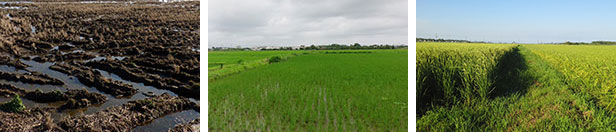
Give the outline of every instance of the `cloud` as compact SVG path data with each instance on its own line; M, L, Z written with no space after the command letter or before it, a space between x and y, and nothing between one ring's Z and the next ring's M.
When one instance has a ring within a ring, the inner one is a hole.
M328 0L266 0L262 1L240 0L210 1L209 7L209 47L216 46L224 46L228 47L241 46L282 46L337 43L346 44L358 42L364 44L405 44L409 41L407 37L408 31L408 5L406 0L338 0L334 1Z

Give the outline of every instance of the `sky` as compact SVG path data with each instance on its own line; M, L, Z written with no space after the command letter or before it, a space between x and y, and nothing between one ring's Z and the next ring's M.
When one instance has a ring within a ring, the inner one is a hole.
M408 0L402 0L214 0L209 2L208 19L208 47L230 47L283 46L316 45L325 45L334 43L343 44L359 43L364 45L377 44L392 44L399 45L408 43Z
M496 42L537 43L566 42L564 41L581 42L588 42L600 40L616 41L616 13L615 9L616 1L576 0L577 1L561 0L513 0L509 1L497 0L473 0L469 1L455 0L417 0L416 6L416 31L417 37L430 38L459 39Z

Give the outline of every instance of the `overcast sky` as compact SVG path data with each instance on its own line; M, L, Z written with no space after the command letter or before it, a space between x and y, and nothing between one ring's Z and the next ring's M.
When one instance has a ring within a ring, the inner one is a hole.
M455 39L478 40L484 41L501 42L543 43L573 41L578 42L589 42L597 40L608 40L612 41L616 40L616 15L613 10L616 1L610 0L513 0L509 1L497 0L474 0L470 1L454 0L417 0L417 21L417 37Z
M264 46L292 46L316 44L329 44L333 43L346 44L358 43L363 44L408 44L408 8L407 0L214 0L209 2L208 18L209 28L209 47L230 47L241 46L245 47Z

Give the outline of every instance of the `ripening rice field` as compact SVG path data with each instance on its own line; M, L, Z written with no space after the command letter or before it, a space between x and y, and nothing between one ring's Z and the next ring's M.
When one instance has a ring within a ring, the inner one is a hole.
M616 111L616 51L616 47L610 46L580 46L576 45L564 46L542 45L534 45L532 46L528 46L533 48L535 53L540 56L546 61L550 63L557 69L563 73L566 82L571 88L571 89L581 93L587 93L597 99L597 104L611 111Z
M417 120L417 131L612 131L616 130L615 102L616 76L615 67L616 61L616 47L612 46L569 45L550 45L528 44L517 45L507 44L436 43L427 43L417 42L417 49Z
M212 81L208 85L209 115L208 120L209 130L214 131L407 131L408 108L407 103L408 82L407 49L399 50L371 50L359 52L353 51L332 53L328 51L315 51L308 53L300 53L287 58L280 62L268 64L247 70ZM209 57L216 58L223 54L209 54ZM261 51L242 52L246 54L261 52Z

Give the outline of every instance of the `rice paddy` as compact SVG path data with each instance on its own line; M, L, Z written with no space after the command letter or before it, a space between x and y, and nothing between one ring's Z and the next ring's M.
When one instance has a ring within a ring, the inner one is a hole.
M283 61L275 63L269 63L212 81L208 84L209 118L209 130L214 131L407 131L408 108L407 95L408 86L407 63L408 50L404 49L395 50L377 50L336 52L332 51L287 51L269 52L253 51L231 52L227 53L219 52L209 52L209 62L225 60L234 61L249 54L254 54L242 60L263 60L275 54L280 56L289 55ZM230 54L235 54L242 57L226 57Z

